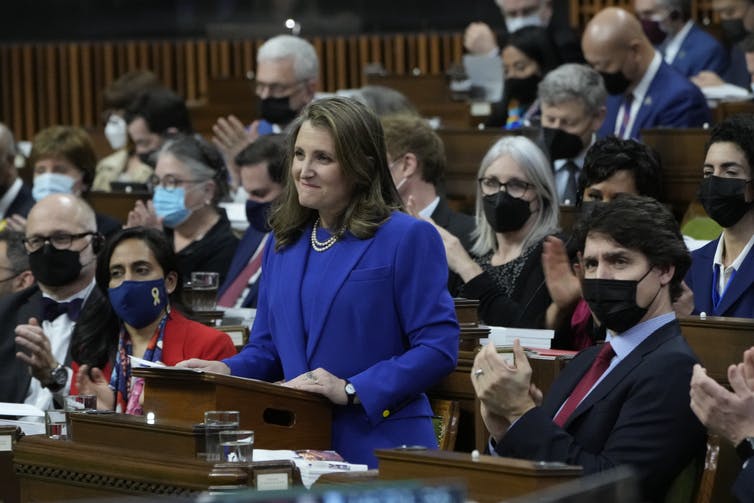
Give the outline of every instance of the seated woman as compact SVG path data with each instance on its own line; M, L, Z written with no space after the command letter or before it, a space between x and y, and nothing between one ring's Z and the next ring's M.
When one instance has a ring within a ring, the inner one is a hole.
M471 250L472 257L465 251L458 238L439 228L446 250L449 267L464 283L459 292L460 297L479 300L479 317L486 324L498 326L540 328L544 326L546 310L550 303L550 297L545 287L541 261L542 243L546 236L557 231L559 211L551 168L543 152L530 140L522 136L510 136L499 139L486 154L480 166L477 191L475 242Z
M96 155L91 138L82 128L70 126L54 126L42 130L33 138L31 151L27 163L33 170L33 180L32 195L36 202L49 195L56 193L66 193L84 197L91 185L96 164ZM97 230L107 238L121 228L121 223L107 215L96 213ZM8 225L11 229L23 232L26 224L25 218L15 216L8 219Z
M685 280L694 295L694 314L704 312L709 315L754 318L754 219L754 190L752 183L754 160L754 147L751 142L754 135L754 115L742 114L731 117L713 128L707 146L699 198L708 215L722 227L723 231L720 237L692 253L692 265Z
M503 96L500 102L493 104L491 113L484 125L488 127L503 127L507 129L515 129L538 122L539 108L537 100L538 84L547 73L561 64L557 51L544 28L532 26L528 26L515 31L509 37L501 53L503 62L504 78Z
M98 398L98 408L133 414L141 414L141 393L143 384L131 376L130 355L170 366L191 357L213 359L231 357L237 352L228 335L184 317L176 307L181 291L181 280L176 264L176 257L163 234L153 229L137 227L122 230L107 242L98 256L95 276L97 287L103 295L95 297L97 301L86 304L75 327L71 342L72 358L81 365L76 372L76 384L79 393L96 394ZM108 376L106 370L113 358L112 373Z
M164 230L178 258L178 270L183 278L189 278L192 271L218 272L222 284L238 243L224 210L217 203L228 195L227 172L221 155L211 144L192 136L179 135L164 145L159 153L152 183L154 187L153 200L145 204L141 201L137 201L133 210L129 213L126 227L146 226Z
M401 212L402 204L390 175L380 121L367 107L353 99L331 98L311 102L291 127L288 150L289 176L285 177L283 192L274 204L271 220L273 238L265 250L257 311L249 342L238 355L220 362L189 360L183 366L271 381L287 380L284 385L321 394L333 402L332 447L350 462L377 466L373 449L409 445L437 446L431 419L433 414L425 392L456 367L459 331L454 306L446 287L447 267L440 238L431 225Z

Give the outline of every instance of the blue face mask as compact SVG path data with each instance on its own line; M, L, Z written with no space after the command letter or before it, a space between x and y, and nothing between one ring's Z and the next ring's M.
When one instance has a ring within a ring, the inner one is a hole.
M268 220L271 204L270 202L265 202L263 203L250 200L246 200L246 215L249 223L255 230L266 233L271 231Z
M39 201L49 195L59 193L72 194L75 181L69 176L57 173L44 173L35 177L33 181L32 194L35 201Z
M162 222L165 227L174 228L184 222L191 215L191 210L187 209L185 205L185 189L181 187L175 188L172 190L168 190L161 186L155 188L152 200L157 216L163 219Z
M156 321L167 305L168 299L163 278L146 281L123 281L119 286L108 289L108 297L115 312L122 321L130 326L138 329L143 328Z

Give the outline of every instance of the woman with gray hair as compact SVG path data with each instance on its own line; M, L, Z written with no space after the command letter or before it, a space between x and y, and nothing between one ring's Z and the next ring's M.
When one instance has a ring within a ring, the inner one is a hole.
M189 278L192 271L218 272L222 283L239 241L233 234L230 223L224 211L217 204L228 195L227 171L221 154L210 144L196 137L180 135L166 143L159 152L154 176L149 180L154 190L152 201L137 201L133 210L129 212L126 227L144 226L164 230L177 255L179 271L182 277Z
M558 204L551 171L546 157L535 143L523 136L509 136L498 140L486 154L479 169L476 203L476 228L473 234L475 241L469 256L456 237L439 228L445 247L450 269L458 275L463 283L460 292L461 297L480 300L479 316L484 323L497 326L542 328L550 298L545 284L541 261L542 244L545 237L558 230Z

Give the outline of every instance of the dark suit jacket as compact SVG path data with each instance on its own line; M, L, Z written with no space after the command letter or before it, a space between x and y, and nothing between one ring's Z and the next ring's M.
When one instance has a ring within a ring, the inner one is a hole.
M720 42L698 25L694 23L683 42L671 66L687 77L691 77L705 70L714 72L722 76L729 66L729 55Z
M16 358L17 347L15 341L15 329L18 324L28 323L30 316L38 317L41 311L41 290L35 285L26 289L3 298L0 302L0 402L23 403L31 380L28 366Z
M748 72L746 63L745 54L738 45L732 45L729 50L729 65L726 72L721 76L725 82L729 83L748 89L750 88L751 80L751 76Z
M712 266L716 249L719 238L692 252L692 263L684 281L694 294L694 315L704 311L709 315L735 317L754 318L754 252L750 252L743 261L740 268L736 272L725 291L717 310L713 309L712 296L713 271Z
M249 226L242 237L233 256L226 278L218 290L218 298L221 297L246 266L262 240L266 234L257 230L253 226ZM242 307L256 308L259 285L259 279L251 285L249 291L242 304Z
M750 458L745 469L742 469L733 486L732 491L739 503L754 503L754 458Z
M31 191L27 185L24 183L18 193L9 206L3 217L8 217L16 214L25 217L27 216L31 208L35 203Z
M554 382L542 405L529 411L514 424L495 449L500 455L535 460L563 462L583 466L585 474L599 472L625 463L638 470L645 499L661 502L673 478L697 455L702 454L705 442L705 430L691 410L689 404L689 391L692 367L698 360L681 335L679 324L675 319L653 333L611 371L582 402L561 428L551 420L595 359L600 347L594 346L579 353Z
M704 97L700 90L686 78L664 62L662 62L648 89L633 125L630 136L635 139L639 138L641 129L657 127L675 127L679 128L694 127L699 127L711 121L711 116ZM607 113L606 118L597 135L599 139L613 134L619 109L623 105L625 100L624 95L609 95L607 102Z
M465 250L469 251L473 244L471 234L475 228L475 220L472 216L453 211L448 205L446 199L441 196L438 204L431 216L432 220L438 225L460 239Z

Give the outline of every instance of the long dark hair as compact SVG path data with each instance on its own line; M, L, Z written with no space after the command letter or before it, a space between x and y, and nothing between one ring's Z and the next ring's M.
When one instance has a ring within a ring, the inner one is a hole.
M177 264L177 259L172 247L163 233L155 229L143 227L134 227L118 231L108 240L98 255L95 275L96 287L84 305L79 318L74 328L71 340L71 354L74 361L94 367L103 368L113 359L117 346L121 323L110 303L108 293L110 278L110 261L115 248L124 241L130 239L142 240L148 247L166 276L171 271L177 275L176 288L170 296L171 309L183 310L180 301L182 294L182 282Z

